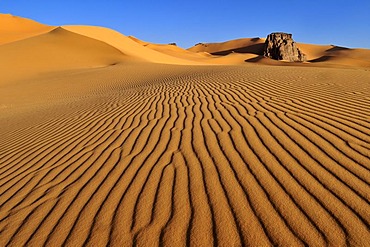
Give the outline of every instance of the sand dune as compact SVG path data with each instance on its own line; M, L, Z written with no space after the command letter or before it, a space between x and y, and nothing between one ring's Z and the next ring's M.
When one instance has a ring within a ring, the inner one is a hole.
M282 63L251 53L231 53L220 56L193 55L178 48L147 43L143 44L111 30L97 27L74 26L58 28L40 35L0 46L0 192L0 246L370 246L370 71L366 68L322 68L306 66L277 66ZM307 46L305 50L311 51L312 59L319 59L328 54L366 61L368 50L345 50ZM207 66L198 64L236 63L246 57L257 61L241 65ZM316 61L316 66L328 66L326 62ZM275 65L262 65L271 62Z
M133 40L137 43L145 47L155 51L175 57L183 59L190 61L200 62L207 65L230 65L245 64L245 61L251 59L258 57L258 55L254 53L240 52L230 51L226 52L222 52L222 54L215 53L213 56L210 52L222 47L217 44L214 45L217 47L207 46L207 47L212 49L204 49L195 47L194 49L190 49L186 50L179 47L173 45L163 44L156 44L144 41L141 40L135 37L129 36L129 38ZM233 41L225 43L224 48L227 49L232 46L230 44L231 42L235 48L236 47L241 44L246 44L246 42L250 42L251 39L243 39L234 43ZM249 49L250 51L254 49Z
M350 49L342 47L330 45L316 45L300 43L297 43L298 46L307 57L308 62L304 64L305 66L328 67L338 67L342 68L351 67L355 67L370 68L370 51L366 49ZM263 45L266 39L256 38L244 38L218 43L200 43L188 49L190 51L198 53L201 52L207 52L214 55L225 56L236 53L245 55L245 60L239 60L239 64L245 61L259 64L272 65L289 66L293 65L289 63L279 62L269 59L263 58ZM224 59L224 64L228 64L228 59ZM295 66L299 66L302 64L292 64ZM235 64L235 62L230 61L230 64ZM250 57L246 56L247 53ZM241 55L240 58L244 58Z
M206 52L197 52L197 53L190 51L186 50L175 45L167 44L157 44L149 42L143 41L135 37L131 36L129 36L130 39L143 46L151 49L171 56L193 61L200 61L212 63L213 61L214 56Z
M0 44L10 43L15 41L24 39L46 33L50 31L56 27L44 25L29 19L18 17L8 14L0 14L0 35L1 33L0 40Z
M149 49L141 45L129 38L113 30L106 28L102 27L88 26L64 26L64 28L70 31L96 39L104 42L118 49L123 53L134 58L138 58L144 61L166 64L192 65L196 64L200 65L205 63L194 61L188 60L166 54Z
M200 43L188 49L189 51L198 52L207 52L216 55L227 55L233 52L242 53L250 53L259 55L263 54L263 47L265 40L257 37L255 38L247 38L239 39L218 43Z
M331 49L334 46L326 45L316 45L300 43L297 43L298 48L307 56L307 60L311 60L321 58L319 57L325 56L325 52Z
M50 32L34 37L11 43L0 46L0 66L2 69L2 80L0 84L6 83L12 80L18 80L42 74L58 71L62 71L85 68L108 66L125 60L125 56L119 50L102 42L79 35L68 31L62 28L56 28Z

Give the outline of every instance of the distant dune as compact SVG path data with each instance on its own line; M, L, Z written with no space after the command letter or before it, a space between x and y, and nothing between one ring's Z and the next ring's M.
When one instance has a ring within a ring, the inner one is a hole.
M143 41L135 37L131 36L128 37L141 45L161 53L163 53L171 56L180 58L193 61L198 61L207 62L211 63L212 59L211 61L212 56L208 53L206 52L202 52L196 53L186 50L175 45L165 44L156 44L148 42Z
M263 55L263 46L266 39L256 38L246 38L229 41L221 43L200 43L188 49L189 51L198 52L206 52L217 55L227 55L233 52L242 53L250 53L259 55Z
M137 58L145 61L158 63L171 64L202 64L195 61L191 61L185 60L175 56L170 56L164 53L154 51L145 47L141 45L129 38L117 32L110 29L101 27L85 26L64 26L64 28L70 31L96 39L104 42L120 50L124 54L130 56L135 59Z
M298 44L309 60L304 63L291 63L273 60L262 55L264 39L248 38L219 43L200 44L187 50L173 45L154 44L101 27L81 26L50 27L19 17L0 15L0 37L0 186L0 246L370 246L370 50L306 44Z
M330 45L317 45L298 43L298 46L308 58L308 63L305 63L305 66L336 67L370 67L370 50L364 49L350 49L348 48ZM207 52L211 54L225 56L232 53L258 55L246 60L249 62L254 62L272 65L292 65L274 61L269 61L263 57L263 48L265 39L257 38L245 38L219 43L200 43L188 49L189 51L196 52Z

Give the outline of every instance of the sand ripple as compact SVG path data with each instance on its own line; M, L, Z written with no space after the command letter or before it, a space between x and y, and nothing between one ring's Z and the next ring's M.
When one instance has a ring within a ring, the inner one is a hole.
M0 229L0 246L159 246L268 246L272 245L289 246L370 246L370 200L370 75L368 71L358 70L258 66L185 66L136 64L130 65L117 65L46 78L33 84L27 81L23 86L28 95L17 89L7 88L2 94L15 95L1 105L12 105L11 110L0 106ZM41 90L26 91L31 86Z

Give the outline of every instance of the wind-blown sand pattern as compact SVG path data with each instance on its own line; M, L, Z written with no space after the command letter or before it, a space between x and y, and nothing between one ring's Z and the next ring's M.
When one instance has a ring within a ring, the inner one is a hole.
M188 67L165 65L140 65L140 73L134 70L137 64L103 68L42 82L37 86L51 88L43 99L34 99L37 103L26 108L14 105L14 112L3 110L9 117L1 116L1 224L1 245L75 245L121 245L191 244L204 246L213 245L324 245L329 244L340 246L348 244L365 246L369 243L370 119L370 74L366 71L353 71L283 67Z
M52 64L49 72L0 83L0 246L263 246L370 246L370 72L364 68L353 69L255 65L214 66L154 64L117 55L116 51L97 41L90 44L99 51L111 52L112 62L99 52L91 54L83 69L79 59L67 70L57 70ZM58 28L52 35L60 35L65 38L78 39L77 35ZM20 47L29 45L27 40L12 44ZM85 58L85 53L77 56ZM62 56L59 62L64 64Z

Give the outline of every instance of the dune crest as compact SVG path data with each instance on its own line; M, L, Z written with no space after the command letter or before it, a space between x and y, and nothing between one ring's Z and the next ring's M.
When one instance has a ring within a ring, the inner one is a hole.
M63 71L86 68L90 68L106 66L120 62L127 59L119 50L100 41L96 40L71 32L59 27L47 33L0 46L0 66L2 69L2 80L0 84L8 82L6 81L24 79L41 74L59 71Z
M195 53L191 51L186 50L175 45L169 44L157 44L149 42L144 41L132 36L127 36L131 39L137 43L143 46L164 54L183 59L194 61L200 61L208 63L210 63L215 62L211 59L213 58L209 53L203 52Z
M150 62L168 64L190 65L203 64L200 62L192 61L175 57L159 52L147 48L139 44L126 36L125 36L120 33L108 28L91 26L62 26L67 30L99 40L104 42L118 49L123 53L134 58L138 58Z
M30 19L23 18L11 15L12 14L0 14L0 45L24 39L46 33L50 31L56 27L54 27L45 25L34 21Z

